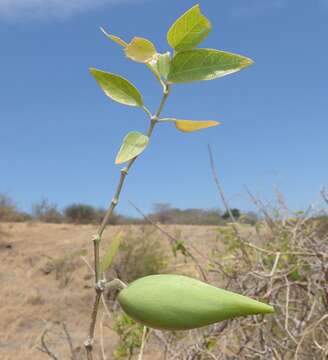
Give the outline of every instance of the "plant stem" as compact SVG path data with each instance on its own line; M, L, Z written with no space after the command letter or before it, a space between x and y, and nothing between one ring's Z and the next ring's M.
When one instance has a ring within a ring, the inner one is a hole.
M112 216L113 212L119 201L120 195L127 175L130 169L138 157L138 155L128 162L126 166L121 171L120 177L114 196L104 217L96 234L93 236L94 250L95 288L96 294L93 308L91 318L88 337L84 344L87 354L87 360L93 360L93 345L95 329L101 296L105 289L105 283L100 270L100 246L102 235L105 229L109 219ZM145 107L143 108L150 119L150 123L147 132L148 139L150 138L153 132L155 126L163 109L169 95L170 91L169 85L165 85L162 98L157 111L156 111L155 115L151 115L150 111Z

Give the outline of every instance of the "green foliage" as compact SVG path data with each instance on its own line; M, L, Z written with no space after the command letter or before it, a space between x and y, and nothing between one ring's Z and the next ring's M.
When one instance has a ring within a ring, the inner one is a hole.
M142 336L143 330L143 326L137 323L128 316L123 313L116 316L114 321L113 330L119 335L120 339L119 343L116 348L114 352L114 358L119 360L122 359L131 358L136 350L138 350L141 346Z
M240 248L240 243L232 226L228 226L224 227L221 227L217 229L220 239L222 238L223 243L225 247L224 255L229 254L230 254L235 250Z
M174 256L176 257L179 252L184 256L187 256L187 249L185 245L185 242L181 240L179 240L172 244L172 251Z
M238 220L240 218L241 214L240 210L235 208L234 208L230 210L231 212L231 213L235 219L236 220ZM222 216L222 218L226 220L230 220L230 214L227 210Z
M95 208L89 205L84 204L80 204L76 203L78 204L73 204L69 206L64 209L64 214L67 220L70 222L77 224L85 224L94 222L96 219L96 212Z
M157 235L152 228L145 225L137 236L135 232L125 234L121 242L120 251L113 263L112 267L120 279L127 283L144 276L166 272L168 269L168 251L163 246L162 242L159 240Z
M251 59L239 55L213 49L195 49L177 53L172 60L169 73L167 79L169 83L185 83L204 80L211 80L231 74L241 70L246 67L250 66L253 62Z
M206 38L211 29L211 25L209 20L201 13L199 5L195 5L181 16L171 27L168 32L167 36L167 40L170 46L176 51L183 51L191 49L195 47Z
M124 78L115 74L114 74L91 68L90 71L98 83L101 88L107 96L113 100L125 105L132 106L136 106L143 107L143 100L141 95L134 85Z
M123 140L123 142L119 151L116 158L115 162L116 164L120 164L128 161L139 155L144 151L148 144L149 140L149 138L145 135L139 132L135 131L128 133Z
M168 42L175 52L172 60L169 52L162 54L157 52L155 45L150 40L140 37L134 37L129 44L117 36L108 33L103 29L101 29L105 36L122 47L126 56L134 61L146 64L156 77L163 87L165 96L171 84L215 79L238 71L252 64L252 60L243 56L213 49L196 49L195 47L203 41L211 30L211 25L208 19L201 13L199 5L195 5L174 22L167 34ZM158 118L164 104L160 105L159 113L154 117L144 105L142 97L138 90L129 81L118 75L91 68L90 71L106 95L112 99L125 105L142 107L149 116L151 121L160 122L174 122L177 129L183 132L190 132L218 125L217 121L210 120L206 121L198 121L170 118L162 119ZM128 161L138 156L146 147L149 139L143 134L136 132L131 132L125 138L116 160L117 164Z
M119 232L112 238L109 246L100 264L100 268L102 273L106 272L107 269L111 266L112 262L118 251L123 237L123 233Z

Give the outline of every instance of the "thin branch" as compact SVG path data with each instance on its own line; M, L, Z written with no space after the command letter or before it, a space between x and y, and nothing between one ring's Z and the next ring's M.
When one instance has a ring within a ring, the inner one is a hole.
M228 202L225 196L223 189L219 180L218 175L215 164L213 155L212 150L210 145L208 145L208 151L210 163L210 165L212 172L213 178L215 182L218 191L221 199L226 210L233 223L236 223L236 220L231 210Z
M290 333L289 328L288 321L289 323L289 311L290 293L290 287L289 282L287 276L285 276L286 288L286 293L285 312L285 329L290 338L294 341L295 344L297 344L297 342L294 336Z
M141 343L140 351L138 356L138 360L142 360L143 358L144 349L146 341L148 329L145 325L143 328L142 340Z
M221 199L227 212L228 213L233 225L233 228L234 232L240 243L241 250L244 256L248 263L249 265L251 262L247 252L244 246L244 241L241 237L238 230L237 226L237 222L231 210L228 202L226 198L224 193L223 188L219 180L218 175L215 164L213 155L212 150L210 145L208 145L208 152L210 161L210 165L213 177L215 183Z
M47 334L49 330L50 329L45 329L42 334L41 337L41 343L42 347L38 347L37 349L42 352L46 354L51 358L54 360L60 360L60 359L57 354L54 353L48 346L45 339Z
M67 327L66 323L64 322L63 321L62 325L69 347L71 354L71 356L72 360L77 360L77 357L74 348L72 339Z
M328 318L328 314L326 314L320 318L317 322L309 327L304 333L301 339L298 344L295 354L294 360L297 360L300 350L302 344L306 336L312 331L322 322Z
M82 261L84 261L87 266L92 274L94 274L94 270L91 266L87 259L85 257L81 256L80 259L81 257Z
M109 219L112 215L116 206L117 206L124 183L126 177L130 169L138 157L138 155L128 162L127 166L122 169L119 181L113 198L95 236L93 237L94 249L94 260L95 286L96 294L92 312L88 338L84 343L88 360L93 360L93 345L95 329L101 296L104 290L103 281L100 269L100 258L99 254L102 235L107 225ZM148 138L150 138L153 132L155 126L159 119L159 117L170 93L170 86L166 85L164 88L163 95L155 115L150 117L150 122L147 133ZM151 115L147 108L144 108L145 112L149 115Z
M106 315L107 314L103 313L102 316L100 323L100 345L101 349L102 357L103 360L107 360L107 358L104 347L104 340L103 325L104 319Z
M244 185L244 187L247 193L252 201L257 207L259 211L263 214L266 220L266 222L270 229L273 231L274 227L274 223L270 215L266 209L266 208L262 203L260 200L255 197L247 186L248 185Z

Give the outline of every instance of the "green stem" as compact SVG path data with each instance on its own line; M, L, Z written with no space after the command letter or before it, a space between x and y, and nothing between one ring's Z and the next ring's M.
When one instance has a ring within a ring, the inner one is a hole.
M100 299L102 294L105 289L103 282L103 275L100 270L100 246L102 235L105 229L109 219L112 216L113 212L119 201L120 195L127 175L130 169L138 157L138 155L128 162L126 166L121 171L120 177L114 196L102 221L96 235L93 237L94 249L95 286L96 294L95 300L91 317L91 321L89 329L89 334L88 338L85 342L85 346L87 353L87 360L93 360L93 345L94 335L98 311L99 309ZM168 97L170 93L170 86L165 84L162 98L157 111L154 116L146 107L142 107L151 120L147 131L148 138L150 138L153 132L154 128L158 121Z

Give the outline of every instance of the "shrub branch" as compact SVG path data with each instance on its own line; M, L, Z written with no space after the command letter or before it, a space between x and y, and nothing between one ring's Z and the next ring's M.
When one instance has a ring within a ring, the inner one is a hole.
M138 157L138 155L128 162L127 166L122 169L119 181L113 198L105 215L97 232L93 237L94 251L94 261L95 283L95 291L96 293L91 318L88 337L84 344L87 354L87 360L93 360L93 346L95 330L101 297L105 289L105 281L100 269L100 246L103 233L107 225L109 219L112 215L115 208L119 202L120 195L127 175L130 169ZM158 121L170 93L170 85L165 85L160 103L155 115L151 115L150 111L144 107L145 112L149 116L150 122L147 132L148 139L150 138L153 132L154 128Z

